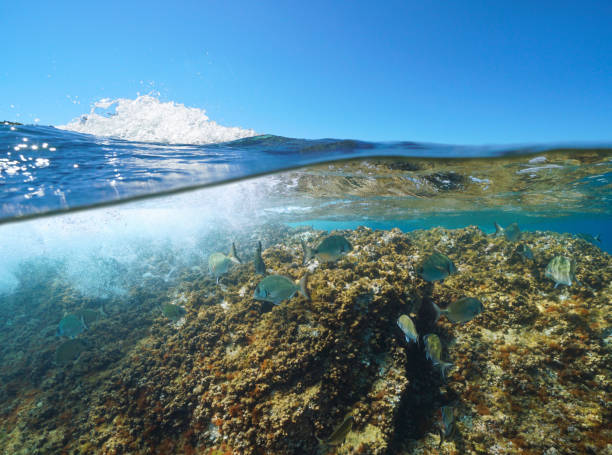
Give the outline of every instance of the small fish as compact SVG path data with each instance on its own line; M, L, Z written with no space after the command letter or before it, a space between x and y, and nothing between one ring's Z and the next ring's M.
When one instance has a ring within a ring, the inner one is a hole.
M208 263L209 271L216 279L217 285L221 276L228 272L232 265L241 263L239 259L235 255L235 246L233 242L230 252L230 254L226 256L225 254L218 252L212 253L209 257Z
M576 279L575 270L575 265L574 261L564 256L556 256L550 261L545 270L545 276L555 282L555 288L560 284L571 286L573 281L580 282Z
M182 306L169 303L165 302L160 305L163 315L167 318L174 322L178 321L185 315L186 311Z
M406 342L409 343L413 341L418 344L419 343L419 339L417 331L413 321L408 315L402 315L397 319L397 324L405 336Z
M68 314L60 321L58 326L57 333L58 336L65 336L73 339L77 336L85 331L86 327L82 317L80 317L74 314Z
M446 256L438 252L434 252L434 253L426 257L422 263L418 266L417 271L420 276L425 280L431 282L442 281L450 275L457 272L457 269L452 261Z
M483 311L484 309L482 302L476 298L470 297L463 297L453 302L446 308L442 309L432 302L436 315L435 322L439 319L441 315L445 315L451 322L458 323L464 323L468 322Z
M533 252L529 246L525 244L521 243L516 249L516 253L520 255L523 260L523 261L528 260L533 260L534 257Z
M100 311L89 309L81 309L75 313L76 316L81 318L86 328L89 328L91 324L99 320L106 315L101 308Z
M454 432L455 428L454 424L455 410L452 406L442 406L438 411L438 422L440 433L440 447L446 438L451 437Z
M78 339L71 339L62 343L56 350L55 355L55 359L56 363L60 364L67 363L74 360L86 349L86 345L82 340Z
M338 426L334 429L332 433L329 437L325 439L321 439L315 436L321 446L326 447L330 446L335 447L341 445L352 428L354 421L353 414L349 413Z
M304 251L304 255L303 264L306 264L311 258L316 257L321 262L327 263L336 261L343 256L350 252L353 248L349 241L344 237L340 235L330 235L322 240L318 245L318 246L313 249L307 246L302 241L302 247Z
M454 364L448 362L444 362L441 358L442 350L442 344L440 338L435 334L429 334L424 337L425 348L426 354L426 358L432 361L433 365L440 367L441 373L442 378L445 379L445 373L447 369L451 368Z
M229 256L234 258L239 262L237 263L242 263L236 252L235 242L232 242L230 251Z
M256 300L270 302L278 306L282 301L290 299L298 292L309 300L310 298L306 288L307 280L307 274L300 279L298 284L289 278L279 275L269 275L261 280L256 287L253 297Z
M496 232L495 231L495 236L499 236L504 235L509 242L514 242L520 239L521 233L518 223L515 222L511 224L504 229L496 222L494 223Z
M266 273L266 267L261 254L262 252L262 247L261 242L258 242L258 244L255 255L254 260L254 265L256 274L265 275Z
M594 236L590 234L586 233L577 233L579 234L575 234L575 237L586 241L590 243L594 244L597 242L601 243L600 233Z

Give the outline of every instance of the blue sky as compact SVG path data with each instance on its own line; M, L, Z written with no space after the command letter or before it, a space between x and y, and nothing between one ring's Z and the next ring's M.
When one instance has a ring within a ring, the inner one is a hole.
M101 98L135 98L137 92L159 91L161 99L206 109L210 118L226 125L252 128L259 132L306 138L328 137L379 140L399 139L470 144L612 139L612 1L388 1L384 2L276 1L60 1L0 1L0 39L3 44L0 71L0 119L60 125L89 110L90 104Z

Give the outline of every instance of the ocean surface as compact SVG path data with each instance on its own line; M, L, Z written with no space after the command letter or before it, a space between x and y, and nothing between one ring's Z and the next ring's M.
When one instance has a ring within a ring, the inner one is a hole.
M133 100L100 100L89 113L61 127L0 123L0 327L4 327L0 355L0 449L10 453L434 453L611 453L610 405L597 400L610 394L610 290L612 238L612 144L535 144L480 146L330 139L310 140L258 134L252 130L219 126L199 110L143 96ZM269 274L308 279L308 290L294 288L280 305L252 298L262 277L251 268L260 256ZM485 311L466 324L453 324L450 316L432 320L433 303L443 308L465 295L481 297ZM437 283L423 278L426 257L442 252L457 270ZM430 332L441 336L444 356L456 366L442 378L423 335ZM555 256L567 256L575 269L569 283L549 278L549 264ZM352 247L328 263L322 240L332 231ZM397 319L404 312L414 320L422 339L415 345L398 330ZM533 434L535 430L503 422L519 419L549 424L560 439ZM211 266L214 252L223 252L228 264ZM436 417L446 405L452 423ZM542 391L554 385L557 395L545 398ZM577 417L579 407L588 408L590 418ZM546 333L547 339L527 339L537 332ZM238 259L229 261L232 242ZM576 363L572 374L561 368Z

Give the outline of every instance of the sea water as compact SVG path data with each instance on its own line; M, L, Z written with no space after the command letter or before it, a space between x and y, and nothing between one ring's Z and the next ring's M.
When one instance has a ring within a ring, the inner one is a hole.
M0 446L4 453L580 453L605 453L611 449L609 396L612 275L611 150L606 144L557 144L477 147L401 142L376 143L341 139L307 140L257 134L251 130L223 127L209 120L203 111L140 96L137 100L101 100L90 113L62 127L0 124L0 366ZM254 290L266 275L256 273L253 263L260 242L267 275L280 275L296 282L305 276L308 299L297 290L277 305L254 298ZM463 325L435 316L434 307L447 308L462 297L478 297L485 310ZM332 261L305 257L306 247L316 250L330 233L344 237L352 247ZM426 282L421 271L428 257L437 251L453 262L456 272L437 282ZM575 269L570 286L550 277L548 266L556 256L567 257ZM208 262L213 252L228 254L233 243L239 260L216 280ZM441 339L440 361L454 364L443 376L424 339L432 333ZM402 314L413 319L420 343L408 343L396 322ZM521 235L511 241L495 224L505 228L517 222Z

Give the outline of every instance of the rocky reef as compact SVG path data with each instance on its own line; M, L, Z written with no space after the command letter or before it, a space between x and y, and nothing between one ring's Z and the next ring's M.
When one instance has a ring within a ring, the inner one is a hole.
M337 231L350 241L354 249L336 263L302 265L302 241L313 245L324 233L306 229L271 228L236 241L243 264L235 266L217 283L206 271L205 258L172 262L170 251L142 257L137 275L147 278L130 281L125 293L103 298L84 297L64 276L61 263L45 262L25 266L18 290L0 298L0 447L2 453L131 454L438 454L612 454L612 311L612 257L584 240L549 232L523 232L521 242L532 248L533 261L517 253L518 242L486 235L476 227L409 232L369 230ZM251 261L255 239L262 238L267 271L297 279L308 273L309 301L299 295L276 306L251 298L261 275L256 275ZM73 363L56 365L53 356L61 341L54 332L63 314L85 308L103 308L106 315L91 323L80 338L87 347ZM436 333L444 345L443 357L454 364L445 381L424 354L422 344L407 344L396 322L400 314L411 314L420 335ZM436 322L432 302L443 308L463 295L479 297L485 311L466 324L453 324L444 317ZM425 282L416 272L420 260L436 250L450 257L459 271L440 283ZM558 287L543 274L549 261L560 253L575 260L578 283ZM436 415L441 405L455 408L455 432L441 441ZM325 443L350 411L355 421L340 444ZM180 321L168 320L159 308L164 302L182 306L187 312ZM227 249L227 237L215 240ZM172 279L164 279L172 266Z
M577 213L608 213L608 201L601 197L601 188L591 183L612 170L612 155L609 149L555 150L530 155L509 153L494 159L375 158L361 160L352 160L321 164L279 174L269 194L281 207L288 199L302 210L290 213L293 219L302 215L303 219L355 219L388 220L421 217L425 214L440 214L446 211L466 213L472 211L482 214L484 210L497 211L501 206L507 211L536 214L547 213L553 206L556 213L573 216ZM329 210L329 203L334 205L333 212ZM318 201L313 208L312 197Z

